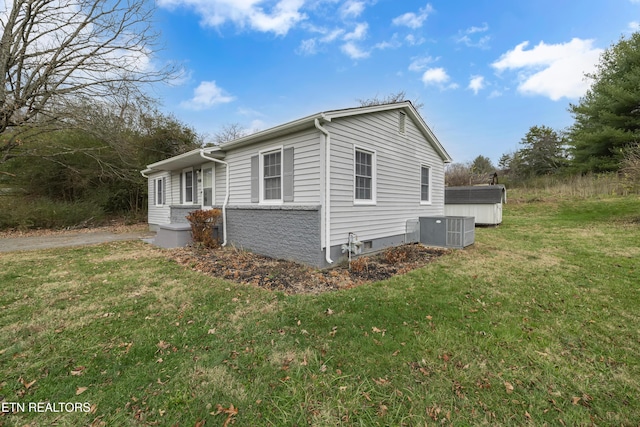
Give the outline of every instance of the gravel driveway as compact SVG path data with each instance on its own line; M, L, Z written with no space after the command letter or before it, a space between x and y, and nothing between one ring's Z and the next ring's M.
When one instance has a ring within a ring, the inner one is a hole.
M155 233L147 231L139 231L133 232L117 233L106 231L98 231L94 232L70 232L62 234L38 236L16 237L6 237L0 238L0 252L8 252L34 250L63 247L82 246L97 244L116 241L151 239L154 237Z

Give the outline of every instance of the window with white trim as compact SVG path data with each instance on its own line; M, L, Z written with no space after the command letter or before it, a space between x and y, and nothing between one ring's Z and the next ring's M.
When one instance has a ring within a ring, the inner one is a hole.
M214 203L214 194L213 190L214 186L214 171L213 166L206 166L202 168L202 205L205 207L212 207Z
M421 186L420 191L421 197L420 199L422 204L427 204L431 202L430 188L430 180L431 182L430 176L431 170L429 166L425 165L421 165Z
M165 202L165 186L166 180L163 176L163 178L158 178L154 179L154 206L163 206Z
M182 204L193 204L195 199L194 195L195 191L195 174L193 168L189 168L182 171Z
M282 187L283 180L282 159L282 148L275 149L277 150L266 151L261 153L261 179L262 185L261 200L267 202L281 202L283 190Z
M359 148L355 148L354 153L354 203L375 203L375 152L364 150Z

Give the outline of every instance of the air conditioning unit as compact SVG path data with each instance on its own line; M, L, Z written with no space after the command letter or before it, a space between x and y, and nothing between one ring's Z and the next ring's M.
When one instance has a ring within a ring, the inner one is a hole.
M416 243L420 241L420 223L418 218L413 219L408 219L406 222L405 239L404 244L412 243Z
M437 217L419 217L420 227L420 243L429 246L433 246L451 248L463 248L473 244L475 239L475 217L435 216Z

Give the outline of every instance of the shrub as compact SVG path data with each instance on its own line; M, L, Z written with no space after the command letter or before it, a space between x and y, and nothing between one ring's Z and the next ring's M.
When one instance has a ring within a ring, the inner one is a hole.
M399 247L391 247L385 250L383 257L386 263L391 264L401 263L407 261L408 255L408 250L404 245Z
M360 257L351 261L350 266L350 270L355 273L360 274L366 271L368 271L369 265L369 261L368 257Z
M621 166L621 171L626 179L627 179L632 188L636 188L640 187L640 143L636 143L635 145L631 145L626 148L624 152L624 157Z
M192 237L195 242L199 243L208 248L214 248L219 246L219 240L214 235L214 229L221 215L221 209L212 209L210 210L196 210L189 213L186 218L191 225Z
M106 218L104 211L98 206L89 202L70 202L54 201L44 198L27 198L15 196L0 196L0 203L1 207L0 212L0 229L34 229L45 228L49 229L64 228L79 228L89 226L98 225L104 222Z

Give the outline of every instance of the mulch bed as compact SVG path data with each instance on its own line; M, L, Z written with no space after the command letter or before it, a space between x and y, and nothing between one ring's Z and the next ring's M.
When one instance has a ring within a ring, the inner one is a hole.
M449 249L430 248L417 244L409 244L390 248L379 254L372 256L362 256L352 260L351 268L345 263L327 270L319 270L295 262L271 258L255 254L232 247L206 249L196 246L171 250L171 258L181 264L209 275L245 284L250 284L271 290L281 291L288 294L317 293L349 288L370 282L382 280L423 266L440 256L449 253Z

